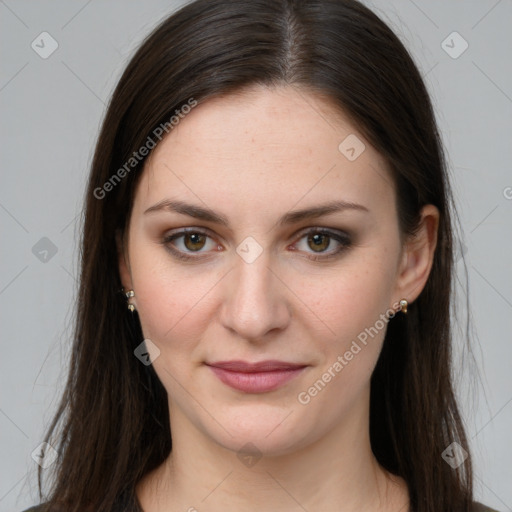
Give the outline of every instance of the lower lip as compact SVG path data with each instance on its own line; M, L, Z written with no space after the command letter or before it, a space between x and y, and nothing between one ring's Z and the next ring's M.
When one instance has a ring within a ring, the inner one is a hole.
M301 373L305 367L295 369L248 373L231 371L223 369L217 367L209 366L215 375L225 384L240 391L248 393L262 393L274 390L282 386Z

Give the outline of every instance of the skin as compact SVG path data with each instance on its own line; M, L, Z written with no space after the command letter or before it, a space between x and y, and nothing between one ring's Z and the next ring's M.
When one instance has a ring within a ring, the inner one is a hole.
M119 267L124 288L135 290L134 304L139 314L143 332L160 350L152 365L168 393L173 447L171 456L137 485L137 496L146 512L181 511L304 511L408 511L408 495L404 481L388 474L374 459L369 441L369 395L371 374L379 356L385 333L385 325L307 404L299 403L298 394L308 390L351 346L356 337L404 298L411 304L422 291L431 268L436 242L438 210L430 204L423 209L421 226L415 238L404 239L399 230L394 184L383 160L346 116L318 95L288 86L271 89L257 86L235 95L207 100L193 109L152 152L139 181L126 237L119 244ZM204 363L235 359L253 362L272 359L308 365L302 373L275 391L249 394L225 386ZM349 209L281 227L277 222L287 212L319 205L334 199L363 205L368 211ZM178 200L214 210L227 218L229 227L163 209L146 213L147 209L167 199ZM352 241L346 246L327 236L318 247L306 237L312 227L347 233ZM355 134L367 148L352 162L337 147L349 134ZM246 237L254 237L263 252L249 264L235 251ZM165 244L164 238L186 227L207 231L207 238L179 238ZM257 463L249 465L237 453L249 442ZM169 246L199 259L184 262L171 254ZM345 249L336 256L316 262L307 258L334 253L339 246Z

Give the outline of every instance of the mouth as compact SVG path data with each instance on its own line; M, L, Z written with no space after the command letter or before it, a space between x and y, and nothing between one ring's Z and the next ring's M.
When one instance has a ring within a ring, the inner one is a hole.
M273 360L252 363L241 361L222 361L210 363L205 363L219 379L223 383L233 388L246 393L262 393L271 391L279 388L300 374L309 365L291 363Z

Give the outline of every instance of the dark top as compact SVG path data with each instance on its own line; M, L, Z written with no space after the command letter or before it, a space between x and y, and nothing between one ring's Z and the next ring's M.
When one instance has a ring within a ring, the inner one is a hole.
M479 503L475 502L472 509L472 512L499 512L487 507ZM132 504L132 508L128 509L124 509L123 512L128 512L128 510L131 512L139 512L139 511L143 512L138 502ZM39 505L28 509L23 512L43 512L43 505Z

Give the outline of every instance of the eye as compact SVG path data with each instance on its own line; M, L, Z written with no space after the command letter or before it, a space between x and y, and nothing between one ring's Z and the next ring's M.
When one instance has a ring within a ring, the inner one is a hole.
M222 246L214 242L208 233L196 228L188 228L166 236L162 241L163 245L177 258L183 260L192 260L200 258L200 254L209 252L213 250L222 251ZM310 260L317 261L331 259L341 254L341 252L349 248L351 244L350 238L346 233L340 232L335 232L321 228L315 228L303 233L299 241L305 240L306 247L298 249L310 255L304 256ZM333 244L334 240L335 244L334 250L327 251ZM292 250L297 250L297 246L292 246ZM197 252L198 256L192 255Z
M351 244L350 237L345 233L339 232L335 232L320 228L314 228L303 235L300 240L305 239L306 248L300 249L309 254L306 258L316 261L332 258L339 255L343 251L349 248ZM333 245L334 240L335 249L330 251L326 251Z
M190 256L186 253L200 253L217 248L221 247L213 241L206 232L194 228L192 229L183 230L165 237L163 243L172 254L181 259L186 260L191 260L196 258L196 256ZM208 249L208 242L210 243L210 247ZM207 250L203 251L203 250L206 246ZM177 243L175 242L181 240Z

